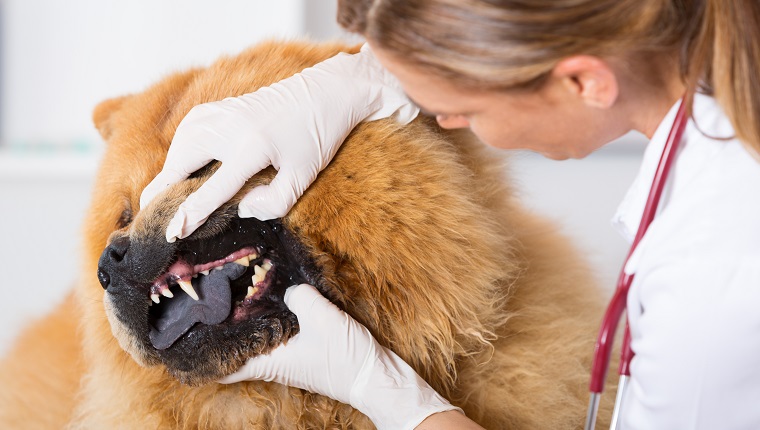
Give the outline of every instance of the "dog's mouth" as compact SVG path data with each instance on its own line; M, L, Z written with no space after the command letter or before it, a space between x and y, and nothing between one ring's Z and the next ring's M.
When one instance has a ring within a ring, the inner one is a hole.
M164 241L132 239L124 258L131 264L117 263L107 255L113 254L108 248L101 259L100 271L110 280L109 289L123 321L165 358L182 343L182 350L194 349L200 341L208 346L227 339L267 327L285 335L298 327L284 321L285 315L290 313L284 303L284 292L289 286L305 282L315 283L316 277L310 259L293 235L284 228L279 220L263 222L255 219L244 219L233 217L213 229L216 234L204 234L178 241L170 247ZM148 282L130 281L150 272L161 273ZM147 310L147 318L136 313L138 309ZM120 264L129 269L120 272L116 267ZM144 338L138 334L147 328ZM284 324L282 329L276 328L279 323ZM139 320L144 321L141 330Z
M164 227L147 224L134 227L131 235L114 238L101 255L97 277L107 292L108 316L120 345L138 361L147 365L163 363L172 375L184 383L195 385L217 379L236 370L249 358L273 349L299 331L297 319L284 303L284 295L287 288L300 283L309 283L321 289L322 277L310 254L297 238L278 220L265 221L222 214L209 221L191 236L168 245L162 235Z
M150 341L155 348L161 350L168 348L197 324L213 325L238 323L247 319L262 316L273 303L281 300L283 292L280 283L276 282L278 269L277 252L262 245L242 247L221 257L193 263L188 260L197 258L197 253L179 255L176 261L150 286L150 297L152 303L149 309Z

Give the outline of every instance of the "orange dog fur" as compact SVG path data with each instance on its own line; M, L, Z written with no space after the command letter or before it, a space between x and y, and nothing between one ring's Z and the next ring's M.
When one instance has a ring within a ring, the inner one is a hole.
M578 251L551 224L522 208L508 184L505 156L474 141L467 132L444 132L423 116L405 127L388 120L362 124L353 131L334 159L283 221L307 249L322 273L321 291L368 328L380 343L393 349L436 389L487 429L573 429L582 427L588 399L587 387L591 354L602 307L601 294ZM30 326L0 365L0 428L142 429L185 428L211 429L374 428L366 417L346 405L293 388L257 381L226 386L212 382L189 385L180 383L161 365L139 364L128 335L111 326L104 305L104 293L96 276L99 255L114 236L135 238L162 233L177 204L204 181L202 176L173 186L144 211L139 211L140 192L160 170L176 126L193 105L246 93L286 77L341 51L357 51L338 44L268 42L204 68L174 74L141 93L105 101L95 110L94 121L107 144L86 222L80 281L68 299L54 313ZM271 168L249 181L247 188L269 181L274 173ZM604 399L599 421L609 421L610 399ZM245 189L221 210L234 206ZM230 373L240 363L234 363L222 373Z

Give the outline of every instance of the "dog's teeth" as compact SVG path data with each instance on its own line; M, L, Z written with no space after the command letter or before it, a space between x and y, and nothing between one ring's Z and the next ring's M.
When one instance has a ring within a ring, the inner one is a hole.
M271 261L267 259L263 262L262 267L264 270L268 272L272 267L273 266Z
M173 294L168 287L163 287L160 292L162 296L169 298L173 298L174 296Z
M198 302L199 298L190 281L184 280L179 280L178 283L183 290L190 296L195 300Z
M258 283L263 281L265 278L267 271L265 270L261 267L255 264L254 269L254 274L252 277L252 282L254 286Z
M210 270L206 270L199 272L204 275L208 275L210 272Z
M258 291L258 287L250 286L249 285L247 292L246 299L253 297Z
M248 256L245 256L233 262L247 267L248 265L249 267L249 261L250 261Z
M157 304L161 303L160 302L160 299L158 294L154 293L150 295L151 299L151 300Z
M223 266L216 266L218 267L214 267L213 270L222 270L223 268Z
M248 258L251 260L258 258L258 256L257 252L254 252L250 254L249 253Z

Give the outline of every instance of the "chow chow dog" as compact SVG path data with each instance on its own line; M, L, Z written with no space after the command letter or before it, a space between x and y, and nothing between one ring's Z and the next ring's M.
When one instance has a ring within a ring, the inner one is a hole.
M306 281L368 328L380 343L394 350L442 395L487 429L569 429L582 427L588 399L587 386L594 341L602 308L602 295L577 250L549 223L522 207L510 185L505 157L473 139L469 132L446 132L424 115L404 126L391 119L359 124L330 163L285 218L265 222L237 217L236 203L248 188L269 182L276 172L270 168L252 178L236 197L213 213L207 222L188 238L167 244L163 232L181 201L200 186L218 166L211 164L164 191L141 211L138 202L143 189L161 169L173 135L181 119L194 105L256 90L343 51L356 52L358 47L295 41L269 41L205 67L172 74L141 93L103 101L94 111L94 122L106 144L84 230L81 278L65 302L47 317L30 326L0 365L0 427L10 429L70 428L105 429L269 429L374 428L370 420L349 406L299 389L258 381L224 385L215 381L237 370L249 357L266 353L299 332L298 321L282 302L286 287ZM610 401L602 404L601 420L609 420Z

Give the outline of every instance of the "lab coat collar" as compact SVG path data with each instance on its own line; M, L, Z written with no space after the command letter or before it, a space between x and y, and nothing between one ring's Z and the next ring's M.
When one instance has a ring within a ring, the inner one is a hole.
M733 127L714 98L706 95L696 94L693 102L691 118L688 122L679 148L677 157L665 186L657 212L661 212L667 205L673 187L677 181L680 189L684 189L700 171L726 147L725 142L715 146L715 138L731 138L734 134ZM659 125L645 151L639 172L612 220L613 227L631 244L638 229L654 176L681 101L679 100L672 107ZM645 235L629 258L625 268L626 273L635 273L642 250L646 247L648 235Z
M643 160L636 178L630 187L612 219L612 225L628 242L632 243L638 228L644 209L651 185L670 130L681 102L679 99L671 108L656 129L644 153Z

